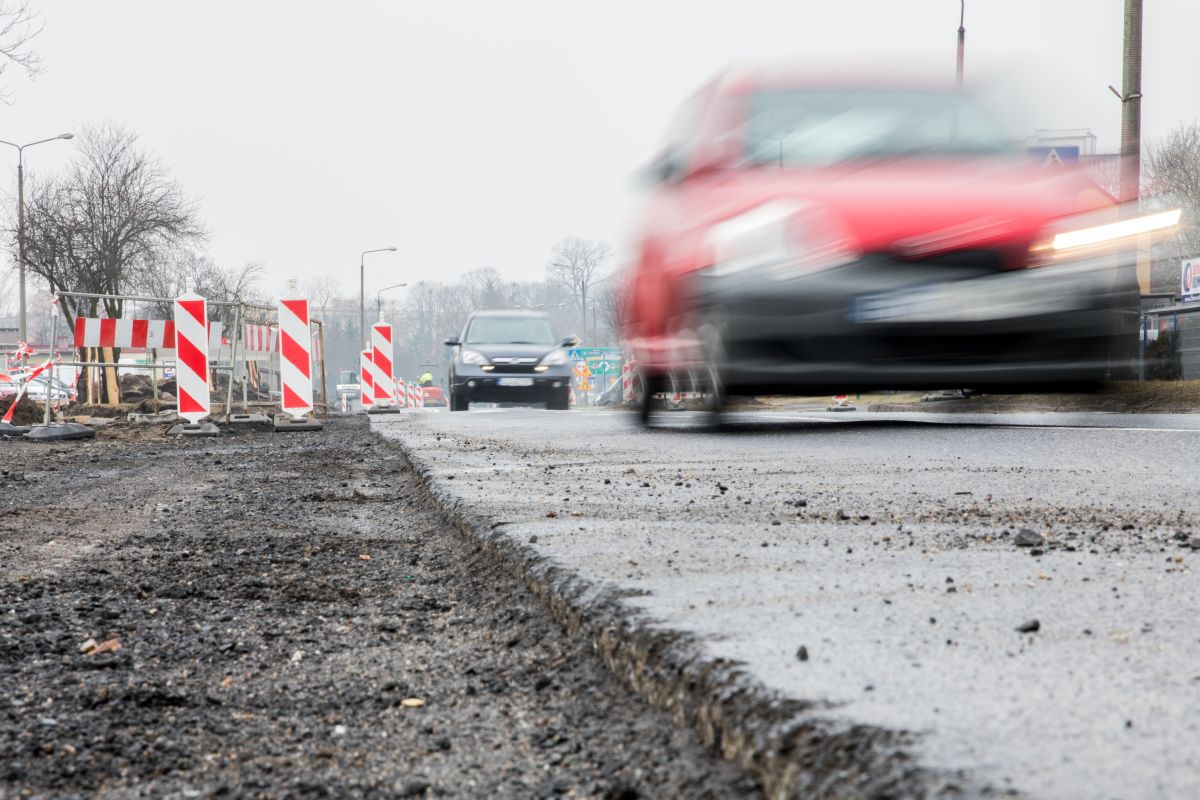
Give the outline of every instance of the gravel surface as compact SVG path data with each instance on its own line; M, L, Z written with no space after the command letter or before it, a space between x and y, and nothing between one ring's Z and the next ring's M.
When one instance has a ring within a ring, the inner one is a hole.
M810 703L830 722L913 734L900 744L923 768L963 775L969 792L1018 793L1045 798L1200 798L1200 586L1193 567L1200 558L1200 517L1193 491L1200 422L1196 415L1022 414L946 415L764 412L734 415L727 432L712 434L684 427L688 414L669 415L661 430L640 430L620 412L479 411L376 421L383 432L403 442L437 494L464 512L504 522L497 530L598 590L625 593L626 616L701 642L709 664L738 664L765 695Z
M438 514L397 449L371 436L363 419L343 419L318 434L247 432L215 439L167 440L156 430L107 429L91 442L49 445L0 440L0 797L406 797L755 797L755 783L621 687L580 638L567 635L522 584Z

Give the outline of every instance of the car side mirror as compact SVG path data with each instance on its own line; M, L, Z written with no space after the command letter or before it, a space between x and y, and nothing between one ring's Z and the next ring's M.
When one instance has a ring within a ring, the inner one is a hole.
M579 345L581 341L577 336L573 336L564 337L559 346L566 348L573 348Z
M459 346L461 343L457 336L449 336L444 341L445 346Z
M670 150L665 150L659 154L641 171L645 181L651 184L659 184L672 182L681 177L683 173L682 167L675 153Z

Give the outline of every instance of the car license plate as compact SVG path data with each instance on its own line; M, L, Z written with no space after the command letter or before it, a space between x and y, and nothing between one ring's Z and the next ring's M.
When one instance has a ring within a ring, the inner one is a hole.
M533 385L533 378L501 378L497 380L500 386L513 387L529 387Z
M1071 310L1085 306L1088 298L1088 276L1043 268L956 282L934 283L902 288L890 292L858 296L852 303L849 315L852 321L862 323L887 322L975 322L1023 317Z

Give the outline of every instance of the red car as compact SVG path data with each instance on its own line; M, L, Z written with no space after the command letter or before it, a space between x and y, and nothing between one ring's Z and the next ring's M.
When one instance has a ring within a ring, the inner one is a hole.
M1137 308L1137 283L1127 252L1137 236L1172 230L1178 211L1130 218L1079 170L1043 168L1016 151L969 96L956 89L857 81L814 82L791 75L736 73L718 79L689 99L652 169L658 181L643 216L637 259L627 282L624 332L641 370L644 421L656 391L702 391L717 412L727 396L757 394L831 394L855 390L918 388L1024 389L1098 383L1110 372L1113 337L1123 328L1121 309Z

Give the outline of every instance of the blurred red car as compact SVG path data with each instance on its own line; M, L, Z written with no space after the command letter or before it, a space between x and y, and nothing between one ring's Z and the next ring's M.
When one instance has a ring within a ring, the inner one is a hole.
M1118 309L1137 306L1137 281L1125 253L1136 236L1173 229L1178 211L1131 219L1118 215L1115 201L1076 169L1045 170L1016 151L969 96L956 89L857 81L819 81L762 73L733 73L712 82L687 102L653 168L657 183L642 217L636 261L627 284L624 333L642 370L644 420L656 391L702 391L717 411L728 395L835 393L878 388L1026 388L1099 383L1110 369L1111 345L1122 324Z

